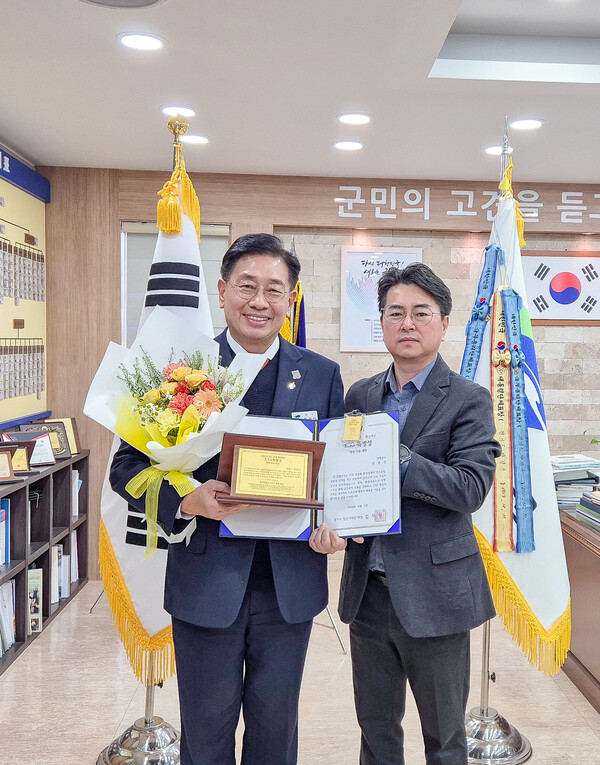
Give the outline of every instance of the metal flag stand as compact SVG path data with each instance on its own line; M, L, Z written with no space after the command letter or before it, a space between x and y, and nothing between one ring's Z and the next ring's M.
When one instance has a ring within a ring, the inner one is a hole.
M137 720L99 754L96 765L180 765L180 732L162 718L154 715L154 700L156 684L153 680L154 674L154 653L151 651L149 659L148 683L146 687L145 712L144 717ZM173 148L173 168L175 168L177 147L181 145L180 136L185 134L189 127L189 121L180 115L174 115L168 121L168 128L174 137Z
M154 715L154 696L156 684L152 683L154 659L153 652L150 656L149 677L151 681L146 687L145 715L128 728L107 747L103 750L98 757L96 765L180 765L180 734L174 727L160 717Z
M465 722L467 737L468 763L484 765L517 765L529 759L532 754L532 748L528 739L526 738L493 708L488 706L490 681L495 682L495 674L489 672L491 622L487 621L483 627L481 687L480 706L474 708L467 714ZM503 146L501 160L501 173L503 177L508 165L509 156L508 129L507 117L505 117Z

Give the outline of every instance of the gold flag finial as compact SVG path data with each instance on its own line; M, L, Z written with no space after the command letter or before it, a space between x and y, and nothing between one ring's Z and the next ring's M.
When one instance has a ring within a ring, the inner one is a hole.
M195 228L198 240L200 240L200 211L199 202L191 181L186 171L180 138L187 133L189 126L189 121L181 115L177 114L170 117L167 123L168 130L174 135L174 143L173 172L171 178L158 193L161 198L157 206L157 225L163 233L176 234L181 232L181 216L182 212L191 218Z

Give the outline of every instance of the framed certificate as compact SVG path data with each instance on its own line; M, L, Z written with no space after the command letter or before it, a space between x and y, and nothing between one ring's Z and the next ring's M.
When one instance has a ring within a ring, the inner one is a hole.
M327 444L326 457L321 468L317 496L324 502L324 510L317 513L317 526L324 522L342 537L365 536L399 533L401 529L400 508L400 475L398 412L379 412L362 416L362 428L356 440L344 440L345 418L319 422L319 438Z

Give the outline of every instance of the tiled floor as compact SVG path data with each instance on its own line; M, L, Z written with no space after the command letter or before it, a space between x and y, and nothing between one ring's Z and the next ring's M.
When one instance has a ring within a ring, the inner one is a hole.
M101 750L144 713L145 692L133 676L112 621L106 600L103 596L91 615L89 611L101 590L101 583L91 582L0 679L0 765L94 765ZM593 765L600 762L600 716L562 673L551 679L532 669L497 619L492 623L491 666L498 678L490 691L490 704L532 741L533 755L530 762L539 765ZM359 731L354 717L349 657L343 654L326 612L316 618L309 651L301 700L300 765L355 765L358 761ZM405 723L407 765L424 765L418 720L414 704L410 702ZM179 719L175 678L156 692L155 713L177 726ZM473 633L472 649L473 663L470 708L479 704L481 660L481 629ZM340 573L331 572L332 607L334 612ZM347 641L347 628L341 624L342 634Z

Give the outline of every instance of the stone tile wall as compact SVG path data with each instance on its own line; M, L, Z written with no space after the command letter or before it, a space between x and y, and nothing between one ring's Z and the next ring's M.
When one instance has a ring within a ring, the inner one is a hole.
M454 306L447 335L441 351L450 367L458 372L464 344L464 329L468 319L477 283L481 254L488 241L488 233L456 233L319 229L280 229L274 231L289 245L294 234L296 251L302 264L302 282L306 297L307 341L310 348L339 361L346 389L358 379L383 370L389 363L389 355L382 353L343 353L339 351L340 328L340 275L341 247L351 245L414 246L423 248L423 261L432 267L451 289ZM534 326L534 334L552 453L583 452L600 457L600 448L590 444L584 430L600 425L600 326ZM600 242L594 237L527 234L528 250L600 250Z

